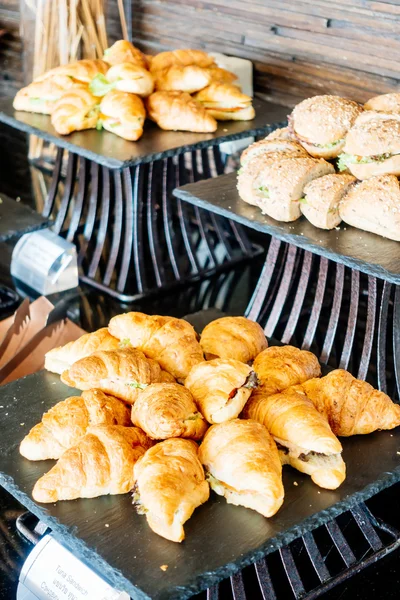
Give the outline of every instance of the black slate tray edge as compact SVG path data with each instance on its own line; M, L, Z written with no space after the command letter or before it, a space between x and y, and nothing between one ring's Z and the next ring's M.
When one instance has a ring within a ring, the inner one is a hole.
M173 192L174 196L184 201L214 213L231 219L262 233L268 233L273 237L331 260L335 262L374 276L387 281L391 283L400 284L400 274L395 274L372 262L368 263L346 256L337 254L329 249L314 243L303 236L286 232L277 220L275 225L265 224L245 218L235 212L216 205L212 203L195 196L189 191L194 185L198 185L203 182L199 181L194 184L193 183L177 188ZM219 177L228 177L233 174L222 175ZM400 254L400 242L399 244L399 256ZM352 226L346 225L347 229ZM306 217L300 217L301 220Z
M182 588L177 587L175 593L157 596L157 600L184 600L202 591L253 563L258 561L268 554L288 544L305 533L322 525L335 518L361 502L367 500L380 491L389 487L400 480L400 466L353 495L329 508L321 511L281 534L276 535L273 540L260 547L257 551L245 555L235 563L230 563L216 570L212 573L200 575L197 579L196 584ZM152 600L149 596L136 587L118 571L112 567L98 554L83 542L74 536L73 528L69 528L61 524L56 518L49 516L46 510L37 504L26 494L20 491L14 483L13 478L0 473L0 484L29 510L42 521L52 529L55 539L68 546L70 550L87 564L106 577L113 586L120 591L125 591L130 594L133 600Z
M36 222L29 225L23 225L23 227L19 227L18 221L13 228L8 228L6 232L0 232L0 242L5 242L22 236L22 235L50 227L52 224L52 220L42 216L29 206L26 205L21 202L17 202L4 194L0 193L0 197L2 201L0 208L0 220L2 208L9 206L10 203L14 203L17 210L23 212L25 217L32 217ZM0 224L0 230L1 228L1 222Z

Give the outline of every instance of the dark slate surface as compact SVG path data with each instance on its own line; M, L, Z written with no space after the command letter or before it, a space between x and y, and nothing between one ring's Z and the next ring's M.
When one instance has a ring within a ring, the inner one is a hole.
M0 243L13 238L19 237L26 233L41 229L49 225L50 223L49 219L43 217L30 208L20 202L17 202L5 195L0 193Z
M352 227L342 223L339 229L328 231L316 228L303 217L291 223L279 222L261 213L259 208L248 204L240 199L236 186L236 172L183 186L174 190L174 195L186 201L221 215L228 217L245 225L294 245L366 273L394 283L400 284L400 243Z
M11 98L0 98L0 121L27 133L33 134L64 148L110 168L121 168L150 162L184 152L189 150L198 149L249 136L261 135L268 132L271 124L286 121L288 109L282 106L255 99L254 104L256 115L255 119L251 121L240 121L220 122L216 133L204 134L185 132L175 132L163 131L150 121L146 122L144 134L138 142L127 141L107 131L90 130L74 133L68 136L62 136L56 133L51 124L49 116L13 110Z
M137 515L131 504L130 495L85 499L40 506L31 500L31 490L36 480L52 466L53 462L31 463L18 454L18 445L21 439L51 405L70 394L72 390L60 383L58 376L47 372L40 372L0 388L0 483L24 505L53 529L55 537L71 548L75 554L107 578L117 588L125 591L134 599L150 598L154 600L166 600L186 598L220 580L311 529L330 520L353 505L400 480L400 430L344 439L344 457L347 464L348 476L342 487L335 491L326 491L315 486L309 477L284 467L285 503L277 515L267 520L254 511L229 505L221 498L212 493L210 501L196 511L185 527L186 539L181 545L170 542L154 534L147 526L145 517ZM169 569L165 572L159 568L166 563Z

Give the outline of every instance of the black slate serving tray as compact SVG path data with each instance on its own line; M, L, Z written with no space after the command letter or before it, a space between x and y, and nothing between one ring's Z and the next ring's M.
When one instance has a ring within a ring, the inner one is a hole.
M32 232L46 227L50 225L49 219L43 217L27 206L10 198L5 195L0 193L0 242L4 242L8 240L22 236L23 234Z
M57 375L42 371L0 388L0 484L53 530L54 536L119 590L125 591L134 599L173 600L187 598L248 565L303 534L332 519L352 506L400 480L400 429L364 436L342 439L348 475L341 487L334 491L323 490L314 485L310 478L288 467L284 468L285 503L273 518L266 519L254 511L229 505L221 498L212 493L209 501L197 510L185 526L186 539L181 545L170 542L156 535L148 528L145 518L136 514L130 495L112 496L40 505L31 500L31 492L35 481L53 465L53 461L33 463L20 456L18 450L19 442L32 426L40 420L42 413L61 399L73 394L74 390L61 383ZM165 572L161 565L169 565Z
M316 228L303 217L291 223L279 222L261 213L259 208L246 203L239 197L236 186L237 174L232 173L186 185L174 190L174 195L183 200L212 212L219 214L294 245L366 273L394 283L400 284L400 243L361 230L342 223L339 228L328 231Z
M0 98L0 121L29 134L34 134L48 141L109 168L122 168L150 162L192 150L204 148L224 142L242 138L246 136L254 136L266 134L272 124L286 121L287 108L255 98L253 102L256 113L254 120L250 121L235 121L219 122L217 132L208 134L184 132L163 131L150 121L146 122L143 136L138 142L129 142L107 131L88 130L65 136L58 135L52 126L49 116L19 111L15 111L12 106L12 99L6 98Z

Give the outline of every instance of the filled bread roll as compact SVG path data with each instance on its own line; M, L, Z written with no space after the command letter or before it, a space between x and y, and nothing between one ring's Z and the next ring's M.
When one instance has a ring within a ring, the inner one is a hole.
M238 78L235 74L223 68L218 67L215 65L213 65L207 69L210 76L210 83L217 83L232 84L237 82Z
M139 97L129 93L114 90L107 93L101 100L100 107L99 120L103 128L121 137L130 141L136 141L142 136L146 113L142 100Z
M271 139L265 138L265 139L255 142L246 148L241 154L240 161L242 166L246 165L249 161L260 155L267 155L273 153L282 153L282 156L287 155L288 158L291 157L307 158L309 156L304 148L297 142L284 139Z
M82 86L74 88L65 92L55 104L51 116L51 122L58 134L67 135L75 131L78 131L95 128L98 121L98 99L91 94L87 87Z
M202 415L198 410L191 393L182 385L171 383L150 384L139 396L132 408L131 419L133 424L144 430L151 439L161 440L174 437L190 438L196 440L201 440L208 426Z
M345 173L340 174L332 174L326 175L312 181L305 186L304 191L304 196L300 201L300 208L303 215L316 227L329 230L338 226L341 221L339 210L340 203L344 196L351 186L357 180L352 175Z
M23 88L18 91L14 99L13 104L14 109L22 111L44 114L51 114L57 101L61 98L65 91L77 86L68 76L60 76L54 79L50 78L42 81L34 82Z
M205 479L204 472L198 457L198 449L196 443L190 440L172 438L159 443L151 448L144 455L134 466L135 485L133 498L139 514L145 514L149 526L157 534L169 540L180 543L185 537L183 525L192 515L195 509L209 499L209 486Z
M128 493L134 486L133 468L136 462L152 444L144 432L135 427L125 427L117 425L97 425L88 429L86 434L76 445L65 452L51 470L40 478L35 485L32 494L35 501L42 503L56 502L60 500L71 500L79 498L91 498L103 495Z
M144 68L148 67L146 56L130 42L126 40L117 40L111 47L107 48L104 52L103 60L110 65L115 65L123 63L132 63Z
M184 92L172 92L160 91L153 94L147 99L147 107L150 118L157 123L160 128L166 130L200 132L215 132L217 128L217 122L205 109L188 94Z
M237 417L242 410L252 391L257 385L257 379L250 366L238 361L230 359L215 359L210 361L201 363L193 367L185 381L185 385L191 392L200 411L209 423L220 423Z
M85 59L56 67L35 78L35 82L38 82L50 79L63 82L66 76L73 83L78 83L89 84L94 77L99 73L105 74L110 66L102 60L96 59L97 60Z
M276 444L266 428L255 421L235 419L231 421L210 427L206 434L199 451L199 457L206 471L206 477L212 489L218 494L225 497L228 503L253 509L266 517L271 517L277 512L283 503L284 495L284 490L282 482L282 469Z
M109 324L109 332L115 337L123 340L134 348L138 348L148 357L156 360L162 368L170 373L176 378L181 380L185 379L192 367L196 364L204 360L202 350L193 327L186 321L172 317L154 315L150 316L139 312L130 312L113 317Z
M207 361L215 358L234 359L246 363L250 362L262 351L267 348L268 344L262 328L259 324L244 317L223 317L209 323L204 329L201 335L200 343Z
M195 65L181 66L175 65L166 69L154 72L156 89L158 90L173 91L181 91L191 94L202 89L210 83L211 77L208 70Z
M310 475L315 484L327 489L336 489L344 481L346 474L345 464L341 456L342 447L339 441L332 432L327 419L319 413L310 400L305 396L291 389L276 395L269 395L261 389L254 391L243 411L243 417L257 421L266 427L273 437L277 444L282 464L288 464L300 471Z
M20 444L20 454L30 460L37 460L58 459L67 450L78 443L81 438L85 435L89 427L102 424L127 426L131 425L129 408L118 399L94 389L84 392L81 397L71 397L58 403L43 415L41 422L34 426Z
M393 113L397 114L400 113L400 92L395 92L376 96L367 101L364 105L364 109L368 111L373 111L387 113Z
M76 340L68 343L63 346L57 347L49 351L45 355L45 369L52 372L60 374L64 371L70 368L73 363L98 351L103 350L113 350L119 348L120 344L120 340L114 337L109 333L108 328L102 328L92 333L85 334Z
M143 352L130 348L97 352L74 363L69 370L62 372L61 381L67 385L83 390L88 390L96 388L115 396L129 404L133 404L142 390L152 383L166 381L159 364L153 360L146 358Z
M393 175L380 175L357 183L349 189L339 206L340 217L346 223L358 228L400 242L400 189L399 180Z
M301 350L289 345L285 346L271 346L259 354L254 361L253 368L263 388L264 393L268 395L276 394L294 385L300 384L309 379L321 376L321 369L317 357L309 351Z
M207 87L205 87L194 96L195 100L203 105L209 114L217 120L252 120L255 116L255 112L252 103L252 98L244 93L236 86L232 84L220 83L212 83Z
M267 140L277 140L296 141L296 139L290 127L281 127L283 128L278 128L274 130L263 139Z
M144 68L134 63L127 62L118 64L113 66L107 71L106 75L99 74L90 82L90 91L96 96L104 96L110 91L115 90L135 94L141 97L147 97L153 92L154 86L154 79L150 72Z
M396 404L384 393L375 389L369 383L357 379L346 371L338 369L319 379L312 379L303 383L302 390L313 403L317 409L328 421L333 432L339 436L346 436L368 434L378 430L392 429L400 425L400 406Z
M179 66L183 66L196 65L203 68L211 67L214 63L214 59L205 52L201 50L185 49L179 49L174 51L168 51L162 52L152 57L151 66L151 71L153 72L169 68L176 65Z

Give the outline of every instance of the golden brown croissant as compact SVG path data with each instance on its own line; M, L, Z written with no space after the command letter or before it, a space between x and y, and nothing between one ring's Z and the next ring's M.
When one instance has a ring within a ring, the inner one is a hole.
M186 49L178 49L180 50L162 52L152 57L150 68L152 72L169 68L175 65L180 66L196 65L200 67L207 68L214 64L214 59L205 52L200 50Z
M223 317L213 321L205 327L201 335L200 344L207 360L219 357L219 358L234 359L246 363L252 360L268 346L263 330L259 324L244 317Z
M140 138L143 133L143 129L146 113L142 100L139 97L129 93L114 90L107 93L102 99L100 105L100 109L99 120L103 128L123 138L131 141L135 141Z
M186 131L204 133L217 131L217 122L205 109L188 94L184 92L172 92L160 91L153 94L147 99L147 107L150 118L155 121L160 128L165 130Z
M144 430L150 438L160 440L175 437L190 438L196 440L201 440L208 426L202 415L198 411L192 395L184 386L174 383L150 384L139 396L132 408L131 419L133 424Z
M156 361L146 358L143 352L130 348L97 352L74 363L69 370L62 372L61 381L69 386L84 390L96 388L122 399L129 404L133 404L141 390L145 389L148 384L165 381L160 365Z
M96 127L98 119L98 99L91 94L86 86L77 86L73 89L65 92L55 104L51 116L51 122L58 134L66 135L75 131L79 131Z
M192 368L185 381L185 385L193 395L196 403L202 413L209 423L220 423L237 417L242 410L257 382L254 371L247 365L239 361L231 359L215 359L210 361L200 363Z
M102 328L92 333L85 334L76 340L68 343L66 345L55 348L46 353L45 358L45 369L60 374L71 366L75 362L100 350L110 350L119 348L120 344L119 340L111 335L107 328Z
M143 431L135 427L125 427L118 425L99 425L88 428L86 435L76 445L65 452L51 470L39 479L35 485L32 494L35 501L44 503L55 502L59 500L70 500L78 498L90 498L110 494L121 494L129 492L133 487L134 483L133 470L135 463L151 445L151 442Z
M84 59L54 68L46 72L35 79L35 83L41 81L48 79L54 79L57 81L59 77L63 77L62 82L66 76L74 83L84 83L88 84L99 72L105 74L109 68L109 64L99 59L94 60L88 59Z
M396 404L384 393L373 388L369 383L357 379L346 371L338 369L319 379L312 379L303 383L302 388L319 412L327 418L334 433L339 436L347 436L370 433L377 430L392 429L400 425L400 406Z
M292 388L276 395L267 395L262 389L254 391L244 409L242 416L247 419L252 419L264 425L269 431L277 444L282 464L289 464L301 472L309 474L314 482L321 487L329 489L335 489L344 481L346 474L345 464L341 456L342 447L339 441L330 429L327 419L317 411L312 402Z
M14 99L13 104L14 109L24 111L45 114L51 114L54 108L55 104L67 90L77 86L68 76L61 76L59 77L46 79L42 81L34 82L23 88L18 91Z
M252 103L252 97L242 93L238 87L232 84L222 83L212 83L194 95L194 98L204 106L209 114L218 120L250 120L254 118L255 112Z
M127 62L118 64L111 67L107 72L105 76L100 74L95 77L90 84L91 92L96 96L103 96L109 91L114 89L120 91L135 94L141 97L146 97L152 93L154 88L154 79L150 72L144 68L134 63Z
M210 83L211 77L207 69L204 69L196 65L180 66L176 65L154 73L155 76L156 90L175 91L179 91L186 92L190 94L198 91L202 89Z
M151 316L138 312L130 312L113 317L109 324L109 330L111 334L143 352L148 357L157 360L161 367L178 379L184 379L194 365L204 360L200 344L198 343L194 329L187 321L171 317L155 315Z
M101 391L95 389L84 392L81 397L71 397L58 403L42 416L42 421L33 427L29 433L22 441L20 445L20 454L30 460L58 459L68 449L77 444L84 435L89 427L102 424L129 426L131 422L129 408L118 399L105 394Z
M125 40L120 40L115 42L112 46L105 50L103 58L109 65L116 65L122 63L134 63L146 69L148 65L147 60L144 54L130 42Z
M220 83L231 84L235 82L238 78L235 74L223 68L215 66L211 66L207 70L210 76L211 80L210 82L215 83Z
M205 479L204 472L198 457L198 449L195 441L176 438L171 438L155 445L136 463L134 469L135 485L133 497L139 514L146 514L147 521L152 530L159 535L175 542L182 542L185 536L183 525L191 516L196 508L208 500L209 496L209 487Z
M228 503L254 509L266 517L271 517L277 512L283 503L284 495L284 490L282 482L282 469L276 444L265 427L254 421L237 419L217 425L213 425L207 432L199 450L199 457L206 470L206 477L212 489L218 494L225 497Z
M315 355L308 351L301 350L292 346L271 346L259 354L254 361L253 368L256 373L265 393L270 395L278 393L294 385L300 384L309 379L320 376L321 370L318 360Z

